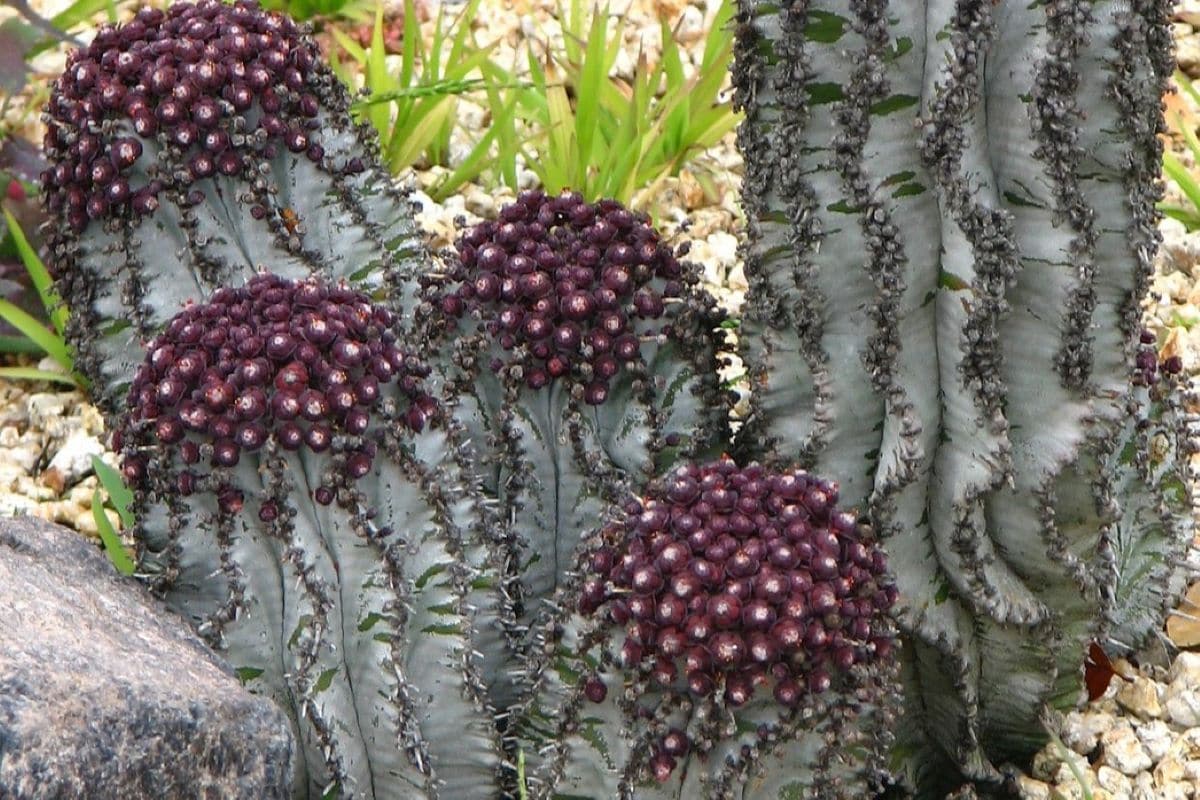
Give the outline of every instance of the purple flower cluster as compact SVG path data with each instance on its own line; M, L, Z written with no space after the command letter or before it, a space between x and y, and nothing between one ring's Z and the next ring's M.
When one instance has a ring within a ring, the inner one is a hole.
M1133 381L1135 385L1146 386L1152 386L1157 382L1160 366L1163 373L1169 376L1177 375L1183 371L1183 365L1182 358L1176 354L1160 361L1154 333L1147 329L1143 329L1140 334L1138 347L1135 354L1135 367Z
M345 476L355 480L369 473L377 447L365 438L384 385L394 381L409 401L407 409L398 409L408 427L420 431L437 411L435 402L421 387L429 371L396 345L392 312L375 305L365 295L343 287L330 287L314 279L297 282L262 273L240 288L218 289L207 303L190 305L170 322L163 333L153 341L128 393L128 410L113 446L123 454L125 475L131 483L142 483L148 470L144 450L172 446L184 466L176 475L178 493L187 496L198 489L203 467L233 468L243 452L257 452L272 437L283 450L327 451L338 435L348 435L349 444L343 448ZM333 488L321 485L313 494L324 505L334 500ZM224 505L240 505L240 495L231 490Z
M684 465L650 486L643 501L631 503L624 517L603 534L605 543L587 554L578 609L587 616L602 614L627 634L619 655L624 668L647 670L651 682L666 689L684 686L693 696L706 697L721 692L728 707L743 706L761 686L770 685L777 704L795 709L807 694L818 694L830 688L835 676L861 663L875 663L888 658L894 644L887 614L898 594L886 573L886 557L851 513L836 510L837 487L801 471L769 472L755 463L741 469L728 457L702 466ZM660 743L650 765L655 776L664 781L689 745L687 736L675 729ZM596 703L604 699L606 687L597 675L585 680L584 695Z
M143 177L156 166L154 157L142 155L147 147L176 149L185 172L170 179L187 183L218 174L229 176L241 175L251 148L270 154L278 143L317 162L324 156L317 138L319 100L310 87L318 68L318 49L288 17L266 13L246 0L227 5L216 0L173 4L165 11L145 7L126 25L102 27L89 46L73 53L46 109L49 116L43 148L52 167L41 175L48 205L78 234L91 220L131 212L142 215L155 212L164 179Z
M531 190L500 211L499 219L474 226L457 244L459 261L452 276L459 286L441 298L441 312L451 317L477 313L487 333L512 355L508 365L519 364L525 385L537 390L558 377L582 384L584 401L597 406L607 399L611 379L627 364L641 360L641 337L670 333L670 327L656 322L666 315L667 302L684 294L684 269L643 215L638 215L609 199L590 205L574 192L552 197ZM506 365L497 358L491 366L497 371Z

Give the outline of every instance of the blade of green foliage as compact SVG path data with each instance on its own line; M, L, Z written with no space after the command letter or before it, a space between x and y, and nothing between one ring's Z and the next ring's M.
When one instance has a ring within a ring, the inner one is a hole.
M73 362L69 349L62 339L29 314L14 304L6 300L0 299L0 318L19 331L40 347L46 354L52 358L65 370L69 372L73 371Z
M1173 153L1163 152L1163 169L1166 175L1177 184L1180 189L1191 202L1196 209L1200 209L1200 183Z
M104 511L100 490L98 488L94 490L92 501L92 512L103 547L110 561L120 574L127 576L134 574L136 567L132 559L126 550Z
M8 230L18 251L23 264L54 328L55 332L61 337L64 333L67 316L67 311L53 290L53 282L44 264L29 243L18 222L8 209L3 210Z
M15 380L48 381L65 384L71 386L79 386L78 381L71 376L60 372L53 372L30 367L0 367L0 377ZM13 352L8 349L3 352Z
M99 481L107 493L110 501L121 518L123 526L130 527L134 524L134 517L131 509L134 498L132 493L125 485L121 475L117 470L107 464L97 456L93 456L91 460L93 469Z

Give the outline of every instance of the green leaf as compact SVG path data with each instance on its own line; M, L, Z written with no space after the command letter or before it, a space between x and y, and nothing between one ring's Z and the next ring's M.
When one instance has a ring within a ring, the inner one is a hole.
M402 130L398 125L396 130L399 135L393 139L388 165L392 172L396 172L416 161L418 155L426 149L437 135L442 125L449 117L455 106L452 97L442 97L431 106L421 105L420 113L413 115L418 118L416 124Z
M314 690L318 693L326 690L331 686L332 682L338 671L338 668L331 668L323 671L319 676L314 686Z
M93 469L122 521L124 528L132 527L135 521L131 509L133 501L133 494L125 485L119 472L107 464L97 456L92 456L91 462Z
M874 104L870 108L870 114L879 116L886 115L917 105L919 98L913 95L897 94L888 97Z
M942 582L939 587L934 597L934 604L939 605L947 600L950 594L950 586L949 582Z
M804 29L804 37L809 40L826 44L834 43L842 37L849 22L846 18L832 13L816 10L809 10L807 15L808 21Z
M38 346L67 372L74 372L73 360L66 344L54 331L48 329L26 312L7 300L0 299L0 318L19 331Z
M939 273L939 278L938 283L939 287L948 289L954 291L969 290L971 287L970 283L959 276L944 270Z
M235 669L235 674L243 686L263 674L264 670L260 668L250 667L239 667Z
M809 96L810 105L821 105L836 102L845 98L841 84L832 82L813 82L804 87Z
M123 546L119 537L104 511L99 488L96 488L93 493L92 506L92 512L104 550L110 561L120 574L130 577L135 571L135 564Z
M385 618L382 615L374 612L371 612L358 623L357 630L360 632L365 632L370 630L376 624Z
M44 264L28 241L15 217L6 207L3 211L8 230L24 266L57 334L63 336L67 319L67 310L53 290L53 280Z
M72 386L79 386L77 380L71 376L60 372L53 372L30 367L0 367L0 377L15 380L49 381Z
M605 48L606 15L594 12L583 58L580 82L576 94L575 121L575 136L577 144L577 174L585 176L588 172L594 139L596 134L597 118L602 83L607 77L604 60Z
M925 192L928 188L919 182L911 182L898 187L892 194L893 198L900 198L919 195Z

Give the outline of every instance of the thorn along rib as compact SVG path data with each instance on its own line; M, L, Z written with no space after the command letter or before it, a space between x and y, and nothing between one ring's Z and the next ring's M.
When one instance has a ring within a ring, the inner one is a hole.
M1155 237L1160 88L1170 68L1167 3L1092 3L1063 0L1021 6L980 0L932 0L914 7L879 1L839 4L740 4L735 90L748 115L738 134L746 158L748 308L739 335L752 381L751 416L739 434L735 453L776 463L795 459L837 479L848 502L864 504L890 553L899 593L896 615L913 655L906 663L907 718L899 727L902 772L921 797L941 796L961 777L1000 782L1000 764L1029 757L1042 708L1075 702L1084 646L1103 629L1135 642L1156 623L1174 575L1157 563L1176 554L1188 524L1177 464L1186 420L1169 377L1156 374L1154 353L1136 354L1138 305L1145 292ZM842 388L862 380L852 415Z

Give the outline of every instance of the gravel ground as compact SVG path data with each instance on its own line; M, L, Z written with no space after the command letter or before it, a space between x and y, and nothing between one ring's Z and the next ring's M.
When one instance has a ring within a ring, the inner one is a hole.
M1030 775L1021 779L1022 795L1035 800L1123 800L1200 800L1200 583L1192 586L1155 649L1136 665L1118 661L1115 677L1103 698L1050 723L1061 736L1036 757ZM94 453L115 464L106 448L102 417L79 392L63 392L45 384L0 382L0 514L31 514L71 526L88 536L96 536L90 501L97 483L89 462ZM747 284L735 249L743 227L737 200L742 165L730 135L695 165L714 179L718 196L707 195L691 171L669 179L650 197L635 198L635 204L653 212L668 238L693 240L690 258L703 265L709 287L733 313L741 306ZM1187 234L1182 225L1166 219L1161 226L1164 242L1144 317L1156 334L1164 355L1181 355L1187 374L1200 376L1200 234ZM700 57L704 34L717 6L716 0L634 0L626 15L626 50L617 64L618 73L630 74L639 46L654 59L661 45L658 20L663 15L677 25L693 70ZM424 193L443 173L435 168L401 175L420 207L418 219L435 251L450 246L462 226L494 215L514 194L471 185L439 204ZM478 19L488 21L480 40L501 39L497 49L503 63L510 63L514 46L536 26L543 36L562 37L553 15L556 3L543 0L485 0ZM1180 68L1191 77L1200 79L1200 0L1186 0L1177 7L1175 30ZM51 74L61 68L62 54L48 53L38 59L37 69ZM464 102L461 111L466 118L483 122L484 109ZM1193 161L1176 137L1168 143L1188 164ZM36 138L36 122L27 119L29 136ZM1200 120L1200 109L1185 107L1194 120ZM34 4L51 10L62 0ZM532 182L532 174L522 170L522 182ZM468 146L458 140L451 149Z

